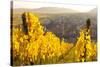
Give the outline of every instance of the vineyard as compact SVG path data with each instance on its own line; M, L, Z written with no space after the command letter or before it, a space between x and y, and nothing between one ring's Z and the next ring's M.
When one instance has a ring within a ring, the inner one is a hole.
M53 64L64 63L79 62L83 62L96 61L97 59L97 43L91 40L91 35L89 25L86 27L82 29L80 29L79 35L80 33L79 37L76 38L77 42L75 43L70 43L65 41L64 38L60 38L54 34L55 33L49 31L45 31L45 29L43 25L41 24L38 16L29 12L26 12L22 15L23 25L22 27L14 27L13 25L12 29L12 33L11 38L12 36L11 44L12 42L11 47L11 54L12 54L11 56L12 60L11 58L12 65L29 65L46 64ZM88 21L89 23L89 20ZM67 36L67 33L66 34Z

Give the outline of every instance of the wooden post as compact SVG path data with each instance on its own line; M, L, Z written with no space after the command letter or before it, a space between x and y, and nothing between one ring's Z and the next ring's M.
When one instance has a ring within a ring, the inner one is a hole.
M23 26L23 30L25 34L28 34L28 30L27 21L27 17L26 13L23 13L22 16Z
M91 22L90 19L87 19L86 25L88 30L89 29L90 29Z
M85 36L84 35L85 42L84 47L85 51L84 52L84 56L85 60L84 60L86 63L86 58L87 54L86 56L87 49L86 48L87 40L89 39L85 38L89 35L89 31L91 23L90 19L87 19L86 24L86 29L84 34ZM86 32L87 32L87 33L86 34Z

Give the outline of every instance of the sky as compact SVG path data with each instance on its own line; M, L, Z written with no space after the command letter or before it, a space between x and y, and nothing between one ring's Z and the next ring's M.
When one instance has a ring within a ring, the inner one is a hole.
M14 2L14 6L13 4L14 8L31 8L32 9L44 7L57 7L64 8L68 8L81 12L87 12L97 7L96 4L97 2L93 0L90 1L90 0L89 1L87 0L88 1L84 0L80 0L74 1L76 0L72 1L74 0L70 1L72 0L68 1L70 0L64 0L63 2L60 0L53 0L55 1L47 0L24 0L18 1L20 0L15 0ZM82 1L83 1L83 2L82 3Z

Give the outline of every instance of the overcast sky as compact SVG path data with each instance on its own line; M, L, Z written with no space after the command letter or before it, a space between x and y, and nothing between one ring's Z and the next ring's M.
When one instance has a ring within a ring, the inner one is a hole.
M50 0L47 1L45 0L45 3L44 0L28 0L20 1L16 0L15 2L14 0L14 8L31 8L32 9L44 7L55 7L68 8L82 12L86 12L91 10L95 8L96 8L96 2L93 0L94 2L94 3L90 0L86 2L84 2L85 0L77 0L76 2L74 1L71 2L71 0L70 1L66 0L64 1L66 2L63 1L64 2L59 2L62 0L58 1L60 0L56 1L57 0L52 1L52 4ZM65 1L69 1L67 2ZM83 1L83 3L81 2ZM77 1L78 1L78 2L77 3ZM91 2L90 3L90 1L91 1ZM55 4L55 2L56 2L56 3Z

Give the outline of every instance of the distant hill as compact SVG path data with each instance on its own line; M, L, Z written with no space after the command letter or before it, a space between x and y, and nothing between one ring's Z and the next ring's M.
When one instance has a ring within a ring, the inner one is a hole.
M27 9L23 8L17 8L12 11L14 11L20 13L27 11L31 12L44 13L52 14L53 12L53 14L64 13L77 13L79 12L72 9L66 8L53 7L43 7L41 8L31 9L25 8Z
M97 11L97 8L95 8L91 10L90 9L89 13L95 13L96 15Z
M95 41L96 43L97 39L97 13L96 15L97 11L97 8L95 9L90 10L89 12L85 12L81 13L77 11L71 9L52 7L44 7L36 9L32 9L24 8L26 9L22 8L15 9L12 11L16 14L13 15L14 20L13 21L13 25L16 25L20 24L18 25L22 24L22 20L21 16L23 12L29 12L27 11L31 12L35 12L40 15L38 15L39 17L39 19L42 25L44 26L45 30L46 31L50 31L56 34L56 36L60 37L61 39L62 35L65 39L64 40L66 41L75 43L76 41L76 39L79 35L80 30L85 24L86 26L86 21L89 17L91 19L91 23L92 35L91 34L92 41ZM64 34L63 32L64 30Z
M52 7L41 7L43 8L35 9L34 11L38 12L42 13L40 12L45 13L74 13L78 11L76 11L71 9L65 8Z

